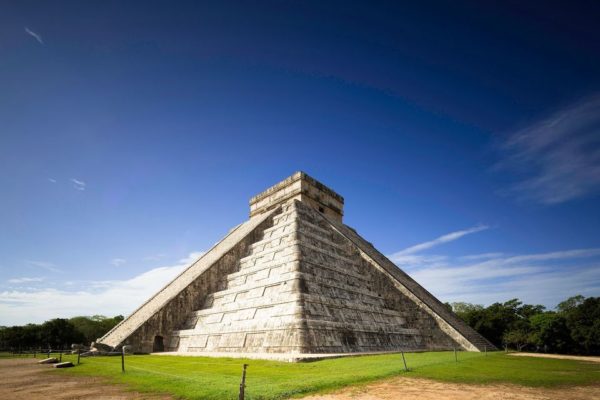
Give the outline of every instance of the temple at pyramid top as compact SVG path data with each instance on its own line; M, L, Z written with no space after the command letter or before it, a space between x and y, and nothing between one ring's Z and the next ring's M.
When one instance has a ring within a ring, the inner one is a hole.
M250 217L260 215L273 209L279 205L294 199L301 201L313 208L339 222L342 222L344 201L343 197L322 183L303 172L299 171L250 199Z

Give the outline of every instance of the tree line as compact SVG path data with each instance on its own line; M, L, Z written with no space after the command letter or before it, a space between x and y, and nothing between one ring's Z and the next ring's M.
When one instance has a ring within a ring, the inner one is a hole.
M543 305L536 305L524 304L516 298L503 303L495 303L487 307L463 302L447 304L459 317L499 348L507 347L521 351L525 350L552 353L594 355L600 354L600 297L586 297L578 295L559 303L555 310L547 310Z
M71 344L80 344L89 345L94 341L101 337L117 324L125 318L120 315L111 318L100 315L93 316L79 316L68 319L57 318L49 320L41 324L29 324L22 326L0 327L0 349L5 350L16 351L38 349L65 349L70 348Z

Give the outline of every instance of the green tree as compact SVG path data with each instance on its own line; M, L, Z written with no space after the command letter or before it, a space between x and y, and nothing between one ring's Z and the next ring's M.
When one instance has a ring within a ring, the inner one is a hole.
M530 343L530 333L526 329L520 328L514 328L509 330L504 333L502 339L505 344L516 349L520 351L526 346Z
M512 299L504 303L495 303L484 309L481 314L479 321L475 324L474 328L485 337L497 346L500 347L505 342L504 338L504 334L510 330L512 326L518 319L516 310L520 306L521 302L516 299Z
M43 345L58 349L59 348L67 348L74 343L82 343L84 339L83 334L77 330L73 324L67 319L56 318L43 323L41 327L41 341Z
M101 337L121 321L123 320L123 316L120 315L112 318L100 315L95 315L90 317L86 316L82 316L74 317L69 320L79 332L81 332L84 338L83 342L87 345Z
M577 307L583 303L585 299L585 297L581 295L577 295L571 297L564 301L558 304L557 308L558 312L563 313L567 313L571 310Z
M466 303L452 303L453 311L469 325L497 346L508 344L518 349L529 347L538 350L561 353L600 354L600 297L588 298L579 295L568 298L557 306L557 312L546 311L544 306L524 304L516 298L503 303L495 303L487 307Z
M508 344L522 348L531 343L529 336L531 333L529 318L544 311L544 306L538 305L530 305L524 304L516 298L503 303L495 303L485 308L480 305L476 305L468 303L453 303L453 309L458 316L477 331L497 346L500 347L508 342Z
M576 343L578 352L585 354L600 354L600 297L591 297L579 302L575 306L566 308L563 314L566 320L566 324L570 331L572 339Z
M40 346L39 345L41 334L41 325L37 324L28 324L23 327L23 333L21 338L21 342L20 344L22 348L27 349L32 349Z
M546 312L534 315L530 318L532 333L531 341L537 348L546 352L561 353L567 353L573 351L574 347L574 343L571 337L569 328L567 326L566 319L561 315L555 312Z

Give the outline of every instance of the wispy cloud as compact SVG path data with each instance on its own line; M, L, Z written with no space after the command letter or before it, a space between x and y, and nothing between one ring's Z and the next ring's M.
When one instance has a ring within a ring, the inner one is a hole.
M439 245L457 240L467 235L479 232L490 228L485 225L478 225L473 227L449 233L432 240L417 244L392 254L389 258L396 263L401 262L414 262L423 256L414 256L414 254L431 248ZM439 259L434 259L434 261L439 261ZM433 258L437 256L429 256Z
M591 296L600 295L600 248L575 249L526 254L509 254L498 252L471 254L455 257L443 255L417 254L439 244L458 239L468 234L483 230L483 226L445 234L436 239L413 246L388 256L401 268L407 271L411 276L443 301L462 301L487 304L517 297L524 301L554 307L558 302L576 294Z
M24 260L26 264L39 268L41 268L48 271L58 273L62 273L63 271L56 267L56 265L50 262L44 261L28 260Z
M478 260L485 259L496 258L500 257L504 255L504 253L498 252L490 252L488 253L475 254L471 255L461 256L460 259L467 260Z
M167 256L163 253L159 253L153 255L147 256L142 259L145 261L157 261Z
M518 263L532 261L543 261L558 260L582 258L586 258L598 256L600 255L600 248L590 248L586 249L578 249L534 254L513 256L505 258L504 259L506 263Z
M455 232L422 244L410 247L389 257L401 267L409 272L411 276L443 301L463 301L487 304L516 297L531 303L539 303L552 307L565 298L577 294L596 296L600 294L600 248L573 249L529 254L508 254L500 252L492 252L452 257L444 255L417 254L432 247L432 243L443 243L448 241L439 239L451 237L458 238L465 236L465 232L473 233L474 228Z
M544 304L549 307L555 306L558 302L576 294L595 296L600 295L600 260L597 254L600 249L590 249L585 253L576 253L570 251L520 255L511 257L498 257L478 263L466 263L459 259L448 259L444 264L430 265L420 265L415 269L410 270L411 276L443 301L464 301L487 304L516 297L531 303Z
M600 183L600 94L599 94L562 109L545 119L538 121L527 127L511 134L502 147L506 159L497 165L497 169L505 169L518 172L524 177L506 191L523 199L527 199L546 204L556 204L579 198L598 191Z
M36 39L39 43L43 45L44 43L42 39L41 35L33 31L27 27L24 27L25 32L32 37Z
M80 191L85 191L86 187L86 182L73 178L70 179L70 180L73 184L73 188Z
M52 178L47 178L48 181L52 183L56 183L57 181L56 179Z
M114 258L110 261L111 265L118 267L126 263L127 262L125 259L121 258Z
M188 265L196 261L207 252L203 251L197 251L199 252L194 252L190 253L187 257L180 259L179 262Z
M50 318L100 314L111 315L128 314L175 277L189 265L188 260L196 260L199 254L204 252L195 252L190 254L178 264L155 268L131 278L123 280L99 281L58 282L54 285L47 281L42 288L9 289L0 292L0 325L8 325L21 324L32 322L41 322Z
M41 277L22 277L20 278L16 278L10 279L6 282L13 284L32 283L37 282L41 282L45 279Z

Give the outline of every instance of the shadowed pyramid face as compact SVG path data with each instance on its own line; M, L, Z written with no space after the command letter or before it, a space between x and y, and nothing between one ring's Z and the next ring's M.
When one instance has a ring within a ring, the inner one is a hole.
M129 317L99 341L109 346L131 344L139 352L161 351L156 347L157 339L170 351L204 354L252 354L261 357L278 354L285 359L301 359L319 355L408 350L448 349L459 346L469 350L492 348L491 344L461 322L436 299L377 251L353 230L342 224L343 198L328 188L302 173L296 174L251 199L251 219L233 230L219 243Z

